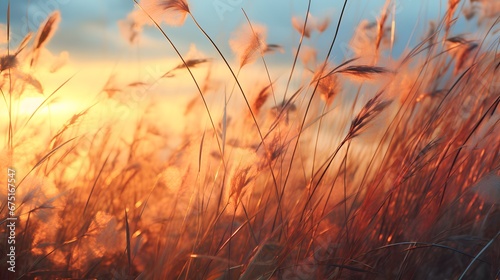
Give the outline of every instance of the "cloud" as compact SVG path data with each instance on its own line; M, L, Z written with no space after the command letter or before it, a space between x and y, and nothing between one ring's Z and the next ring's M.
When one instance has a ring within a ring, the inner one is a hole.
M7 28L5 24L0 23L0 44L6 44L7 42L7 34L6 30Z
M186 0L173 0L169 1L151 0L141 0L139 3L140 7L137 7L127 15L127 18L118 22L122 35L131 44L135 43L142 31L144 26L155 26L154 21L158 24L166 23L166 24L174 26L179 26L183 24L189 11L189 10Z

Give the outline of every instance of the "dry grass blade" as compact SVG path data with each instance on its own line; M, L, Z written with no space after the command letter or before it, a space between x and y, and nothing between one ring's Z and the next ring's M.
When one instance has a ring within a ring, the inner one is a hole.
M330 17L325 17L320 21L316 23L316 28L318 31L318 32L322 33L328 29L330 22Z
M466 256L470 258L474 258L474 256L469 254L466 252L441 244L436 243L414 242L397 242L399 243L394 243L382 246L369 251L368 253L376 251L395 247L402 246L409 246L409 248L403 250L406 251L411 251L419 249L431 248L438 248L447 250ZM482 262L486 262L485 260L479 259L478 260Z
M475 262L475 261L479 259L479 258L493 243L500 235L500 230L481 250L474 258L469 264L462 274L459 279L460 280L464 279L464 278L469 270Z
M36 89L38 93L43 94L43 88L41 82L33 76L29 74L24 73L19 71L17 71L13 73L17 78L21 80L26 84L31 86Z
M190 60L186 60L186 64L179 64L176 68L176 69L180 69L188 67L195 67L200 64L207 63L205 62L211 61L208 59L188 59Z
M60 11L54 11L43 25L41 25L39 30L35 39L34 48L33 50L34 54L30 64L32 67L36 63L41 48L45 46L51 38L55 32L57 28L60 21Z
M143 87L148 86L148 84L144 82L140 81L135 81L137 82L134 82L127 84L127 87Z
M392 101L382 101L380 98L383 92L379 92L377 95L368 101L351 123L351 125L346 139L351 139L359 135L364 128L381 112L390 105Z
M388 17L388 12L389 4L390 4L392 0L387 0L383 8L382 13L380 17L377 22L377 35L375 44L376 48L376 50L379 50L381 41L385 34L385 29L384 27Z
M132 267L131 260L131 251L130 232L128 218L128 209L125 209L124 214L125 212L125 220L126 238L126 248L128 264L128 271L130 275Z
M206 131L203 131L203 134L200 142L198 158L198 174L201 171L202 161L203 146L205 137Z
M172 10L186 13L190 13L189 4L188 6L187 0L158 0L158 6L161 8L165 10L172 9Z
M12 33L13 51L0 54L0 85L5 111L0 127L5 135L0 157L6 159L2 167L19 173L17 215L20 238L16 240L16 255L22 254L21 278L210 279L414 279L464 277L483 279L495 278L498 271L498 198L500 189L498 97L498 23L478 26L477 33L449 38L445 33L445 10L438 15L429 38L418 25L406 43L388 44L390 20L396 18L398 1L383 0L379 6L386 4L375 23L356 18L345 1L341 13L333 3L317 3L323 13L335 8L335 25L328 29L328 18L323 23L308 14L312 0L300 4L300 24L310 29L311 40L301 47L303 38L290 25L290 15L273 12L272 16L287 17L290 38L280 37L287 52L267 67L265 53L282 50L281 45L267 44L242 8L240 18L249 29L241 54L226 56L228 40L215 42L207 32L220 35L228 31L201 26L190 11L202 11L184 1L133 0L136 4L127 18L127 40L134 41L148 24L151 28L135 46L139 58L114 69L109 80L95 73L73 82L87 83L75 90L96 93L87 96L96 107L78 109L86 97L69 88L63 97L51 92L42 97L36 94L37 82L51 88L62 73L50 74L53 43L42 42L37 67L29 67L35 55L35 42L27 36L13 57L21 37ZM179 57L177 63L169 57L163 70L148 50L158 43L149 31L161 33ZM170 39L196 40L184 56ZM161 25L180 21L189 16L188 25L170 33ZM0 226L9 224L9 205L0 205ZM351 40L341 35L340 29L357 30ZM145 103L134 99L146 89L151 89ZM69 67L95 63L72 58ZM263 60L245 70L233 68L250 63L255 59ZM4 26L0 22L0 48L5 46ZM279 27L266 25L271 34L287 32ZM468 69L459 76L452 73L457 64ZM198 41L193 35L205 35L208 41ZM341 49L340 57L333 58L334 48ZM401 30L408 28L408 18L404 18ZM228 11L219 5L218 15ZM459 33L460 24L449 29ZM198 27L202 34L188 33ZM360 21L358 29L349 25ZM0 235L0 243L4 243L6 235Z
M308 26L307 22L307 18L306 20L302 20L296 17L293 17L292 20L292 24L293 28L303 36L307 38L310 38L312 30L312 28L310 24Z
M77 138L78 137L75 137L70 139L65 142L54 148L45 155L39 160L37 162L23 178L19 183L18 185L21 185L22 183L28 176L30 174L38 167L51 157L51 156L61 148L67 144L71 142Z
M139 10L135 10L128 14L127 19L120 22L120 28L124 37L131 43L135 42L144 25L151 25L150 17L152 19L157 23L162 23L164 22L172 26L182 26L188 14L190 14L190 9L187 1L183 0L142 0L138 4L139 0L134 0L145 13L143 13Z
M264 141L264 137L260 126L257 120L255 115L252 110L251 105L239 80L233 69L219 47L217 45L212 38L199 23L191 13L193 21L199 30L200 30L217 52L224 62L225 65L230 72L238 88L241 93L247 108L248 109L255 128L256 129L262 145L267 151L267 148ZM278 185L275 173L274 173L271 162L267 162L271 175L276 193L278 196ZM250 25L250 29L253 36L251 37L258 37L256 30ZM278 203L278 209L280 209L280 203ZM223 155L221 148L221 155Z
M495 110L497 105L500 100L500 94L493 103L486 111L476 123L461 145L457 150L455 154L454 158L448 172L447 179L443 187L440 203L441 206L443 202L445 197L449 181L448 180L451 176L453 170L464 147L468 142L471 138L472 136L480 126L486 119L486 118L490 113L490 111L494 111ZM460 77L461 79L463 76L470 68Z
M50 139L51 147L56 147L62 138L63 133L73 126L77 123L79 119L86 115L96 104L94 104L81 112L73 115L61 129Z
M27 45L30 40L31 40L33 32L29 32L24 38L21 43L20 43L16 52L16 55L18 55Z
M65 85L75 76L73 75L65 81L57 88L46 98L44 100L31 114L27 121L25 122L24 127L26 126L35 115L48 101L54 95Z
M318 85L317 89L320 94L320 97L323 99L327 106L330 106L333 102L335 98L335 97L340 91L340 85L337 76L333 75L329 75L321 79Z
M225 94L224 98L225 100L223 110L223 114L221 126L221 131L222 151L222 157L224 157L225 153L226 140L227 134L228 117L227 114L227 106L228 104L227 97Z
M290 85L296 66L302 46L304 38L305 37L303 33L301 33L300 39L298 44L297 51L295 52L293 64L291 68L290 74L289 74L285 90L282 101L285 102L287 98L288 88L289 90ZM308 0L308 4L305 21L304 24L306 26L307 22L311 7L311 0Z
M34 45L35 49L38 49L44 46L44 44L48 42L55 32L55 31L60 20L60 15L59 11L55 11L55 12L51 14L45 23L38 32L36 40Z
M408 179L416 174L433 159L436 155L432 155L428 156L430 152L436 148L441 142L441 139L434 139L425 145L410 161L405 171L404 170L403 181Z
M252 257L240 278L240 280L266 279L270 279L272 275L278 266L279 256L283 248L279 244L266 243L258 248L254 256Z
M276 44L266 44L266 46L263 52L266 53L277 51L281 53L284 53L284 49L283 46Z
M450 28L454 21L453 18L453 16L456 10L458 5L460 2L460 0L448 0L448 8L446 12L445 19L445 25L446 23L445 29L447 35L450 29Z
M110 154L108 154L108 155L104 161L96 177L93 182L90 192L87 199L82 213L84 213L81 215L85 216L89 203L98 181L100 178L103 172L108 160L109 160Z
M259 52L267 49L266 40L266 35L267 31L265 26L257 24L252 24L252 26L244 25L239 28L233 35L233 38L229 42L230 46L234 53L238 56L239 62L239 67L241 68L246 65L252 63L257 57L261 53Z
M118 88L115 84L115 75L110 75L107 80L105 84L102 89L102 92L106 93L106 96L109 98L113 98L117 93L122 92L122 89Z
M326 74L327 75L322 76L318 76L319 79L324 78L330 75L334 74L339 71L338 70L351 63L359 59L359 57L354 57L356 58L349 59L340 64ZM313 79L313 81L311 82L311 86L314 82L317 82L317 79Z
M201 64L203 64L210 61L210 59L190 59L185 61L185 65L183 62L172 69L166 72L161 78L169 78L174 76L175 75L171 73L177 70L190 67L191 68L193 68Z
M65 246L76 242L82 238L84 236L79 236L81 237L76 238L63 242L55 247L46 254L40 256L35 260L33 262L27 270L26 272L19 276L19 279L22 279L29 274L34 273L33 269L45 259L49 257L51 254Z
M252 105L252 109L255 115L259 115L260 110L267 100L271 92L271 90L272 84L270 84L266 86L260 91Z
M187 64L186 61L178 49L170 38L161 27L157 21L138 3L138 0L133 0L146 14L148 17L154 24L162 34L172 47L176 53L183 63L183 64ZM218 133L214 123L212 115L208 107L207 101L203 95L203 92L199 85L190 68L186 66L186 68L195 84L199 94L202 100L211 124L214 133ZM216 139L220 154L222 154L222 147L218 137Z
M472 52L480 46L476 42L467 40L460 36L456 36L447 39L446 41L450 46L450 54L455 58L456 62L454 73L456 75L460 70L464 68L464 65L471 56Z
M390 73L392 73L393 72L383 67L372 66L366 65L352 65L354 66L349 66L347 67L337 71L337 73L347 74L350 75L362 78L373 78L374 75Z
M251 167L246 167L244 168L239 168L231 179L231 190L230 197L234 198L235 206L239 204L240 200L245 193L245 188L254 178L254 176L250 175Z

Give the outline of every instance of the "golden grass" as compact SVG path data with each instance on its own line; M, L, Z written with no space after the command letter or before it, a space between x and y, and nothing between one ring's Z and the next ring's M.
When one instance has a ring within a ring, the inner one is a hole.
M159 73L153 81L129 81L123 84L111 76L93 106L75 112L57 129L44 134L39 128L50 119L38 113L41 108L47 107L71 78L51 93L45 92L33 64L56 28L60 16L56 11L39 30L33 42L29 34L14 54L3 52L0 58L0 88L3 97L1 171L12 165L18 170L17 209L19 220L16 243L18 262L16 277L22 279L457 279L494 279L500 276L500 212L498 207L500 184L499 74L498 17L478 27L490 31L482 40L467 39L465 35L454 34L453 26L463 1L449 1L448 10L421 42L405 51L400 58L389 57L384 51L393 47L388 43L391 8L388 0L377 23L370 27L362 20L349 45L358 57L344 57L341 64L317 57L319 47L309 43L315 29L334 45L343 18L316 20L308 11L290 21L301 37L285 77L272 77L266 61L269 51L282 48L265 42L267 27L252 23L251 17L231 41L238 70L236 74L228 57L196 20L186 1L142 1L121 27L130 43L146 24L156 26L183 62L166 72ZM100 105L119 103L118 96L144 88L163 79L173 83L188 72L199 94L186 105L185 116L189 121L183 133L172 136L159 120L167 114L155 98L137 100L148 104L133 110L138 119L132 124L113 119L85 128L86 124L100 117L96 112ZM219 56L214 58L184 57L160 24L168 14L178 26L190 17ZM12 113L16 106L33 88L44 94L45 101L28 116ZM7 199L3 190L0 194L0 242L6 244ZM234 89L217 86L215 75L223 75ZM213 73L213 65L224 65L226 74ZM254 69L258 75L247 77L243 66ZM201 80L192 72L196 67L206 73ZM2 245L0 261L5 264L7 253ZM169 138L175 138L180 145L170 146ZM337 31L327 28L336 19ZM0 185L5 186L6 176L0 176ZM11 277L2 269L0 278Z

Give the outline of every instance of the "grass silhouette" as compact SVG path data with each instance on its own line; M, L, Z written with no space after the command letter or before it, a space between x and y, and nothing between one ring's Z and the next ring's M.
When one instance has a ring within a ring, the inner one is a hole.
M290 19L290 28L297 36L297 46L284 46L265 41L268 27L257 23L242 10L245 20L229 41L232 53L226 53L197 20L187 0L134 0L136 8L120 26L127 40L134 42L145 24L153 25L172 46L180 61L178 65L149 82L127 81L124 85L110 77L93 105L71 114L56 131L42 132L43 124L51 119L40 112L50 107L73 77L68 78L50 93L43 87L45 81L37 79L37 63L61 20L58 10L51 14L35 34L27 34L14 53L9 46L0 56L0 90L2 94L2 169L17 168L16 213L18 220L15 242L17 262L15 274L2 268L1 279L497 279L500 274L500 212L498 208L500 183L500 141L499 118L500 89L499 16L484 9L495 9L495 1L449 1L447 10L415 46L409 46L398 59L390 55L396 38L395 3L388 0L376 22L362 21L350 42L336 41L345 21L347 0L339 2L340 17L319 19L310 14L311 0L305 13ZM173 83L188 73L198 93L187 105L183 118L189 119L181 135L170 135L158 121L170 116L154 96L137 106L138 118L124 126L114 119L89 130L85 126L98 116L99 105L110 111L128 89L146 88L146 92L162 79ZM174 42L162 22L179 27L190 19L217 57L187 57ZM295 48L284 77L274 77L267 59L275 52ZM480 17L477 29L485 31L483 39L470 34L455 34L456 17ZM5 192L0 192L0 243L7 244L9 211ZM27 115L19 113L20 102L33 91L43 95L44 100ZM335 44L348 43L355 56L343 57L340 64L332 59ZM8 262L8 247L0 246L1 268ZM223 76L232 87L220 88L214 75ZM164 153L168 137L175 137L177 146ZM317 46L313 36L330 38L327 46ZM329 48L325 58L318 58L319 49ZM198 67L205 73L203 80L194 72ZM7 186L7 176L0 176L1 186Z

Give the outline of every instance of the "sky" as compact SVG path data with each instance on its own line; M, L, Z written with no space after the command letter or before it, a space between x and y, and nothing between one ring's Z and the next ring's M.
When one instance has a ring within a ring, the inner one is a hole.
M73 56L87 60L116 60L135 55L144 59L172 54L167 42L155 28L148 26L136 46L130 46L119 32L118 21L125 19L135 6L132 0L91 0L81 1L59 0L23 0L19 1L11 1L11 22L13 45L29 31L35 31L53 10L60 10L62 18L58 31L48 47L55 52L70 50ZM291 28L291 17L296 16L303 18L307 7L307 1L294 0L289 1L197 0L188 1L192 12L200 23L222 48L224 52L230 54L230 50L227 41L235 29L246 22L241 9L244 8L252 22L268 25L268 42L290 47L286 51L290 52L292 47L297 45L298 33ZM396 19L400 38L395 47L397 54L403 50L411 38L411 33L415 27L423 26L431 19L435 18L447 7L444 0L413 1L396 1ZM355 27L362 19L375 20L385 0L352 0L348 2L338 41L347 42L351 37ZM180 49L188 49L193 42L203 50L211 52L211 48L189 18L181 28L162 25ZM344 1L312 0L311 14L316 17L330 16L332 20L328 32L332 35ZM0 5L0 22L6 23L6 14L7 0L1 0ZM330 41L330 36L320 36L315 43L326 50Z
M20 0L14 1L0 0L0 51L5 52L5 25L7 21L7 6L10 1L11 49L15 49L28 32L36 32L40 26L55 9L60 11L61 21L43 56L47 65L63 57L69 61L57 75L39 70L36 77L44 82L44 97L54 91L70 77L74 77L63 89L65 95L73 97L72 104L62 106L72 113L93 104L110 77L119 72L118 82L152 82L185 103L194 95L179 95L187 91L195 94L196 88L187 74L175 78L175 83L155 80L166 71L178 65L180 61L171 47L156 27L144 26L142 34L137 42L130 44L122 34L119 25L137 7L132 0ZM307 9L307 0L189 0L192 14L220 48L223 53L233 65L238 65L228 42L240 26L248 24L241 9L244 9L252 23L267 25L267 43L282 45L285 51L265 57L270 66L272 77L279 77L279 83L286 83L286 77L293 62L293 55L299 42L300 34L292 28L291 18L295 17L303 19ZM396 58L420 41L427 28L429 21L439 19L446 9L447 0L394 0L395 6L396 38L392 54ZM354 56L346 47L362 20L375 21L379 15L385 0L350 0L347 5L337 40L331 58L336 64ZM162 27L183 55L194 52L209 58L218 58L218 54L188 17L182 26L170 26L162 23ZM331 43L344 1L338 0L312 0L310 15L317 19L328 17L332 20L327 30L322 34L315 33L304 41L304 46L311 45L318 49L318 59L325 56ZM460 32L474 32L474 27L459 21L456 26ZM28 112L45 100L34 93L31 107L26 107ZM170 103L168 111L182 114L181 106ZM248 69L247 77L262 74L262 69ZM222 79L229 77L226 69L221 71ZM196 72L197 79L203 80L203 73ZM252 86L255 81L250 80L248 86ZM141 97L132 102L142 101Z

